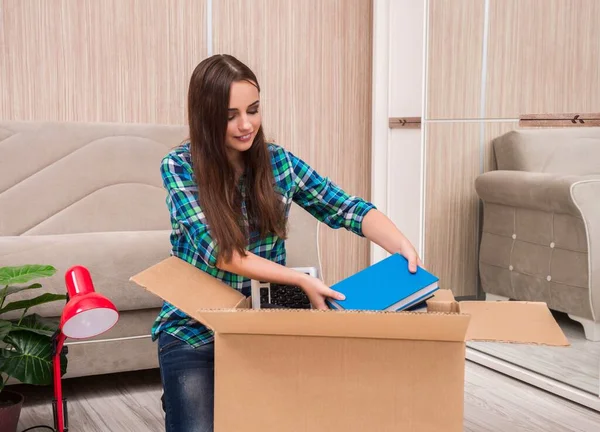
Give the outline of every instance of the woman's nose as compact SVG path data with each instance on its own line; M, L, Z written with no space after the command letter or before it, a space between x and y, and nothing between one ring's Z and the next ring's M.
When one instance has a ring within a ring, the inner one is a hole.
M250 130L252 126L247 115L241 115L240 118L238 126L239 129L243 131L248 130Z

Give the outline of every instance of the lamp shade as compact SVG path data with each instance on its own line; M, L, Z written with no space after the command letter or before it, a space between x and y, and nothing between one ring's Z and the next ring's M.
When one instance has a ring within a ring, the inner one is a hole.
M65 272L65 278L69 299L62 313L60 324L63 333L67 338L82 339L93 337L106 332L115 325L119 317L116 307L109 299L95 291L89 271L84 266L74 266Z

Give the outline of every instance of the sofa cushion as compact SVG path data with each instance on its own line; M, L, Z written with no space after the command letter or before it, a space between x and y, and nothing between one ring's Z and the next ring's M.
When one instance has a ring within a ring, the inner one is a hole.
M129 281L130 277L169 256L170 252L169 230L159 231L131 231L33 236L8 236L0 237L0 266L14 266L28 264L46 264L55 266L58 272L52 277L38 280L43 285L42 289L24 291L11 296L10 301L34 297L44 292L66 294L64 275L67 269L74 265L82 265L89 269L96 291L105 295L114 302L118 310L128 310L154 308L162 306L162 300ZM44 316L60 316L64 302L54 302L36 307L31 311ZM9 318L16 318L18 314L14 313Z

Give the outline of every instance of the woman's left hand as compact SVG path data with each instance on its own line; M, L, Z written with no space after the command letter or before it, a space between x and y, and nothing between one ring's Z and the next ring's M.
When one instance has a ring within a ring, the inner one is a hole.
M401 245L401 246L398 252L408 260L408 265L410 273L415 273L417 270L417 266L424 268L422 262L418 255L416 250L412 244L407 240Z
M398 253L403 256L408 260L409 271L414 274L417 270L417 266L423 267L420 259L414 247L405 235L401 233L390 219L378 210L374 209L367 213L363 220L362 227L365 237L377 244L389 253Z

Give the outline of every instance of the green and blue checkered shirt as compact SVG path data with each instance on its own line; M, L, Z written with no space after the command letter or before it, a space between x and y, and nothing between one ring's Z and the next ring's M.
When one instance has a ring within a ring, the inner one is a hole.
M160 171L167 194L166 203L170 211L172 228L170 239L172 246L171 254L184 260L243 293L247 297L250 293L250 280L242 276L224 271L216 267L217 257L217 246L211 235L205 216L198 202L198 191L192 167L189 141L172 150L162 160ZM327 178L322 177L302 160L280 146L268 144L276 190L285 204L286 218L293 201L333 229L344 228L362 237L362 221L365 214L376 206L358 197L349 195ZM160 332L164 331L195 347L214 340L212 331L167 302L165 302L152 328L152 339L156 340ZM259 256L282 265L286 263L285 241L273 234L261 239L257 232L250 232L247 250ZM243 176L239 185L242 198L242 211L248 229L244 180Z

